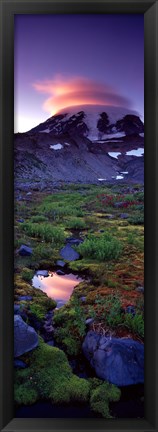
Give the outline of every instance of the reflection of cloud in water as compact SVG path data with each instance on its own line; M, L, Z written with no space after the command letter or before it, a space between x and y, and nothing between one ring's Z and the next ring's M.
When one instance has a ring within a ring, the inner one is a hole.
M79 284L82 280L82 279L77 277L76 275L70 274L62 276L55 274L57 273L52 273L53 276L49 275L48 277L34 276L32 283L35 288L38 288L45 292L48 296L56 300L61 299L67 301L68 301L75 286Z

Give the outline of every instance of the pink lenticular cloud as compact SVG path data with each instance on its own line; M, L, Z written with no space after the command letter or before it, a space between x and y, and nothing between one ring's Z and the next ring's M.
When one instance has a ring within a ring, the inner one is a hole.
M107 85L87 78L81 77L77 77L65 78L61 76L57 76L53 79L34 83L33 86L37 91L49 95L49 96L45 101L43 106L44 110L48 112L53 115L59 112L64 108L72 106L85 105L83 104L97 105L108 105L125 107L129 107L130 103L128 99L124 97L119 95L114 89Z

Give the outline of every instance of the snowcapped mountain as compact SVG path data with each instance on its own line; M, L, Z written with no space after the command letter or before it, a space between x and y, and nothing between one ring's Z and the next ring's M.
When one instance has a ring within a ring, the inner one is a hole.
M58 114L51 117L43 123L25 133L21 133L15 134L15 164L16 182L21 188L24 182L24 189L27 183L32 187L39 189L65 183L93 183L122 181L131 182L144 182L144 125L136 112L121 107L103 106L83 106L68 108L63 110Z
M61 136L62 134L69 133L71 136L78 135L87 137L91 141L95 141L101 139L121 138L126 135L137 135L144 132L144 126L137 113L126 108L110 106L94 105L82 105L84 106L69 107L60 111L60 113L53 116L43 123L32 129L31 132L52 133L57 136Z

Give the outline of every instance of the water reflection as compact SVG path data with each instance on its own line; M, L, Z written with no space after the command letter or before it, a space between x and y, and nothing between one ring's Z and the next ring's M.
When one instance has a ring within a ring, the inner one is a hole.
M84 279L82 279L71 273L70 274L66 274L61 276L54 272L48 274L50 276L46 277L39 275L35 275L32 280L32 283L33 287L40 289L45 292L48 296L56 300L57 301L62 300L63 303L66 303L69 299L75 286L77 286Z

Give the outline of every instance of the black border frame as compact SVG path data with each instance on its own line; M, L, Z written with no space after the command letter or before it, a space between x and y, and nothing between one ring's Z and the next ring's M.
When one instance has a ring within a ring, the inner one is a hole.
M0 150L0 195L1 199L0 214L0 328L0 350L1 354L0 369L0 428L1 432L57 431L62 432L69 430L78 432L83 431L117 431L154 432L158 431L158 412L155 407L158 402L158 345L157 341L158 327L157 313L158 309L158 302L156 286L158 279L157 263L158 255L158 232L156 224L158 213L158 199L156 195L158 179L156 168L158 168L158 154L156 146L158 135L158 127L156 123L158 119L158 0L95 0L62 0L57 1L49 0L0 0L0 23L1 35L0 44L1 72L0 93L2 97L0 101L0 117L1 121L0 136L1 141ZM14 195L13 184L13 119L14 115L13 104L13 95L14 33L14 14L59 13L91 13L95 14L112 13L144 13L145 33L145 324L145 357L146 361L145 374L145 419L126 419L106 420L100 419L13 419L13 319L13 273L13 199Z

